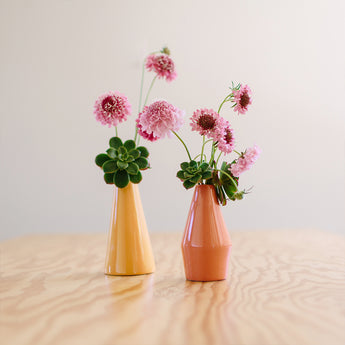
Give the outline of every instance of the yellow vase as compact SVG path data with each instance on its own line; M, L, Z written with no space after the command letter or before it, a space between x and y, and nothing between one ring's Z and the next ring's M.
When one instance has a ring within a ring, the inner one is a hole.
M108 236L106 257L105 264L105 274L112 275L136 275L152 273L155 269L155 265L149 236L140 196L138 185L130 183L124 188L119 188L115 187L110 227Z

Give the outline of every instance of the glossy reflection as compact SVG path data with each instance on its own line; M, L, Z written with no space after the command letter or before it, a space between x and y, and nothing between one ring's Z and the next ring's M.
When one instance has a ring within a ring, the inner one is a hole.
M189 212L182 242L182 251L183 255L186 279L196 281L213 281L226 279L231 246L231 241L221 211L221 207L218 203L214 187L210 185L198 185L195 188Z
M119 188L115 187L110 226L107 244L107 250L105 264L105 274L114 275L137 275L150 273L154 272L155 268L154 260L151 245L144 214L139 192L138 185L130 183L124 188Z

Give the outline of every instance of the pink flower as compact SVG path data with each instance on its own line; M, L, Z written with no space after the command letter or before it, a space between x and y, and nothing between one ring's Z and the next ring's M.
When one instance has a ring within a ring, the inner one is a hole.
M231 153L234 149L235 141L233 134L233 130L230 126L229 122L221 118L222 127L220 131L217 134L215 138L218 142L218 149L225 154Z
M245 171L249 170L256 160L261 152L260 147L259 149L256 145L252 148L247 149L245 153L239 158L237 159L236 163L233 163L230 168L231 173L236 177L238 177Z
M251 91L251 90L248 85L242 86L242 84L239 90L234 90L233 92L235 105L234 109L235 113L236 111L240 114L245 114L248 110L248 105L252 104Z
M153 141L162 138L166 135L170 136L172 131L177 131L183 125L183 120L184 112L165 101L161 100L162 101L157 101L148 106L145 106L143 110L139 115L137 122L138 133L144 137L148 135L149 140Z
M173 80L177 77L177 73L175 71L175 66L173 60L166 54L152 54L147 57L146 66L147 70L149 71L153 71L157 74L158 78L164 78L169 82Z
M159 138L153 135L153 133L148 133L142 129L142 125L140 124L140 120L142 113L140 113L137 119L136 118L138 134L144 138L145 139L153 142L154 141L158 140Z
M191 118L191 124L192 130L200 133L200 135L205 135L210 138L214 138L216 133L219 129L220 121L219 123L220 117L218 113L211 109L197 109L193 114ZM221 128L222 130L222 125Z
M107 93L100 96L96 101L94 107L94 113L96 116L96 120L100 122L104 125L112 126L116 126L120 123L127 120L127 116L131 114L131 106L128 101L127 97L116 91L114 92L111 91Z

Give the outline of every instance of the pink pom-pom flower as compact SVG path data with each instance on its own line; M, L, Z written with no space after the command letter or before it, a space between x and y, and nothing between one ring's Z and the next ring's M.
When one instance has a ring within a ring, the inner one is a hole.
M236 104L234 108L234 111L239 113L240 114L245 114L248 110L248 106L253 103L252 102L251 94L251 90L248 85L242 86L242 84L239 90L234 90L233 93L234 97L234 101Z
M137 126L137 128L138 134L143 137L143 138L152 142L153 142L159 139L159 137L153 135L153 133L148 133L147 131L143 130L141 123L141 118L142 114L141 112L136 120Z
M138 133L145 138L152 141L165 137L165 135L170 136L172 131L178 131L183 123L184 111L181 110L175 107L171 104L163 100L155 102L148 106L145 106L142 112L138 115L137 123Z
M127 120L127 116L131 115L131 106L128 101L127 97L116 91L114 92L111 91L100 96L96 101L94 107L94 113L96 116L96 120L100 122L104 125L112 126L116 126L120 123Z
M153 71L157 74L158 78L164 78L169 82L173 80L177 77L177 73L175 71L175 66L173 61L168 54L152 54L147 57L146 63L146 67L148 71Z
M191 126L193 131L197 131L200 135L204 136L205 135L210 138L215 138L217 132L223 129L222 123L220 121L220 117L218 113L211 109L199 109L194 112L191 118Z
M238 177L244 172L250 169L250 168L254 163L257 159L261 152L260 148L256 145L252 148L247 149L245 153L239 158L238 158L236 162L231 165L230 170L233 175L233 176Z
M235 143L234 135L233 134L233 130L230 126L229 122L222 118L220 118L219 121L221 125L218 127L220 128L217 132L214 139L218 141L218 149L225 154L227 154L231 153L234 149Z

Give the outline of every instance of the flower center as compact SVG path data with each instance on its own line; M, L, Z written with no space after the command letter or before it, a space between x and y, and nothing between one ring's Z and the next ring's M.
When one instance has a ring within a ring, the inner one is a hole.
M114 113L117 107L118 103L116 99L114 97L108 96L102 102L102 109L106 112L110 113Z
M200 116L197 122L200 127L204 130L210 130L214 128L215 127L216 121L211 115L207 114L204 114Z
M172 69L172 65L169 59L168 59L164 56L160 56L157 61L161 69L167 71L171 71Z
M225 130L226 134L224 135L224 139L228 145L229 144L232 142L233 137L232 132L228 129Z
M240 102L239 102L241 106L241 107L245 107L249 104L250 98L247 92L245 92L241 97Z

